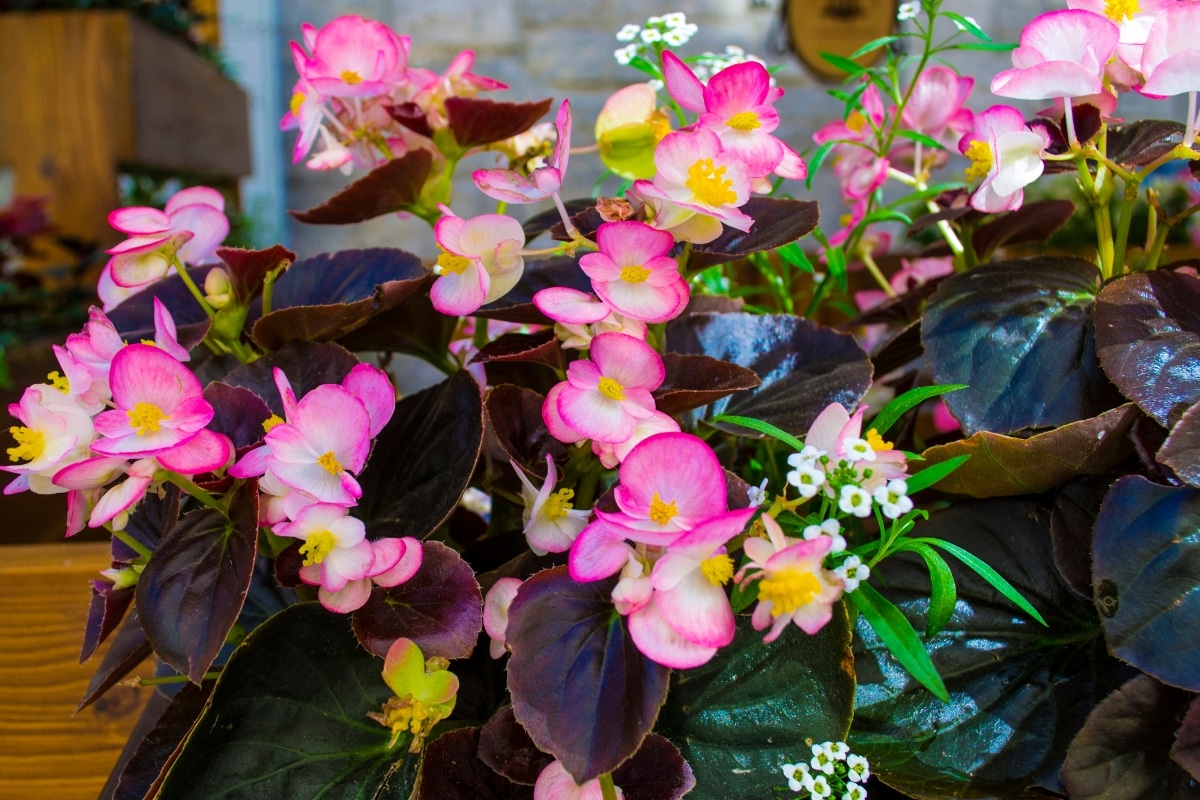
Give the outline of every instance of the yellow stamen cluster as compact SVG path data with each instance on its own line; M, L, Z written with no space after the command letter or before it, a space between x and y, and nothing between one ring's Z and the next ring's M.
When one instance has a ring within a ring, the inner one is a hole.
M620 274L621 280L629 283L638 284L645 282L651 276L651 271L643 266L638 265L623 267Z
M264 433L268 433L275 427L280 424L284 424L284 420L276 414L273 414L262 422Z
M1140 11L1138 0L1106 0L1104 10L1104 14L1111 20L1118 23L1130 19Z
M139 437L152 433L156 433L160 430L162 421L170 417L157 406L146 402L137 402L132 410L125 411L131 426Z
M598 389L602 395L611 400L619 401L625 399L622 385L612 378L602 377L598 383Z
M573 489L566 488L558 491L549 496L542 507L542 512L546 519L553 521L567 517L569 511L573 509L572 500L575 494Z
M47 379L52 386L63 394L69 394L70 390L70 383L68 378L56 371L48 373Z
M679 513L676 502L673 500L666 504L656 491L652 497L649 512L649 519L660 526L668 524Z
M894 450L894 444L883 439L876 429L870 428L866 435L865 440L874 452L882 452Z
M699 202L711 206L722 206L736 202L737 194L732 190L733 180L724 178L727 170L726 166L716 167L712 158L705 158L697 161L688 168L688 177L685 184Z
M754 130L762 126L761 122L757 114L751 111L746 111L736 114L726 121L727 126L736 130L749 131Z
M294 116L298 116L303 105L306 99L306 95L300 91L293 94L290 103L290 111Z
M328 451L322 455L317 459L317 463L325 469L330 475L341 475L344 470L333 451Z
M720 587L726 584L732 577L734 573L734 564L732 558L726 554L718 554L701 562L700 568L703 575L714 586Z
M15 426L9 428L9 432L17 442L17 446L7 449L7 453L13 463L23 460L33 461L43 453L45 448L45 436L41 431L28 428Z
M341 73L341 78L347 85L357 85L363 82L362 78L356 71L350 70L346 70Z
M471 265L472 261L470 258L460 255L448 252L444 252L438 256L436 264L440 274L460 274Z
M371 712L367 715L391 730L392 736L388 746L393 747L400 736L405 733L410 733L413 738L409 750L410 754L420 752L424 739L441 716L438 709L432 707L408 694L403 697L393 696L383 706L382 713Z
M785 567L762 579L759 585L759 599L772 602L771 614L776 617L791 614L801 607L811 602L821 592L821 585L814 573L792 567Z
M299 550L300 554L305 556L303 566L320 565L337 544L331 531L325 530L309 535Z
M860 111L854 110L846 119L845 124L848 129L856 133L860 133L867 124L867 119Z
M990 145L984 141L976 140L971 142L964 155L971 160L971 164L966 170L966 176L968 180L986 178L994 165L994 157Z

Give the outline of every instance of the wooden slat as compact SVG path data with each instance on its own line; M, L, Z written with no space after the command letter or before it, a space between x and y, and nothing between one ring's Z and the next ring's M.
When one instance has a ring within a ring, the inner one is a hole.
M90 597L90 579L109 564L107 544L62 544L0 547L0 800L95 800L152 690L117 686L89 708L73 713L107 645L85 666L77 663ZM148 660L138 671L150 676L153 664Z

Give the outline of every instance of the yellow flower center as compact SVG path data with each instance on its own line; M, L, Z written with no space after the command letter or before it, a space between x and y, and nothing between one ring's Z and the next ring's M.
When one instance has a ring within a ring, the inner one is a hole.
M860 133L867 124L866 117L860 112L855 109L847 118L845 122L847 128L856 133Z
M70 390L70 383L68 378L56 371L54 371L48 374L47 379L52 386L63 394L69 394Z
M369 712L368 716L390 729L392 734L388 747L393 747L401 734L410 733L413 738L409 749L410 753L419 753L424 740L434 725L448 713L439 706L431 706L409 694L402 697L393 695L382 707L382 713Z
M347 85L357 85L362 83L363 79L356 71L350 70L346 70L341 73L341 78Z
M732 558L726 554L717 554L701 562L700 568L702 573L713 586L722 586L730 580L734 573L734 566Z
M130 422L131 427L135 429L138 436L144 436L150 433L155 433L160 431L160 422L169 418L160 408L153 404L145 402L137 402L133 409L126 412Z
M1104 12L1107 17L1113 21L1118 23L1131 18L1140 11L1138 0L1106 0L1105 5Z
M757 114L751 111L745 111L736 114L726 121L727 126L737 130L750 131L761 127L761 122Z
M767 577L763 578L759 585L759 599L772 602L771 614L775 617L792 614L799 608L811 602L821 592L821 584L812 572L798 569L794 567L785 567Z
M294 116L298 116L303 105L306 99L306 95L300 91L293 94L290 103L290 111Z
M573 509L573 504L570 502L574 496L574 490L569 489L562 489L550 495L542 507L542 511L547 520L553 521L564 518L568 516L568 512Z
M472 261L470 258L449 252L443 252L438 258L436 263L440 274L452 273L455 274L460 274L471 265Z
M984 141L976 140L971 142L965 154L972 162L966 170L966 176L968 180L987 177L994 164L994 159L991 147Z
M623 386L614 379L606 377L601 377L598 383L598 389L606 398L617 401L624 400Z
M872 450L876 452L890 451L894 449L893 443L884 440L876 429L872 428L868 430L865 440Z
M651 271L640 265L622 267L621 273L621 280L630 283L639 284L647 280L651 276Z
M343 474L344 470L333 451L331 450L322 455L317 459L317 463L325 469L330 475L338 475Z
M270 417L263 421L262 425L264 433L268 433L276 426L284 423L284 419L273 413Z
M656 491L653 495L648 516L651 521L661 526L668 524L679 513L675 500L665 504Z
M300 554L305 556L303 566L309 566L322 563L327 555L336 547L334 536L330 531L325 530L309 535L299 550Z
M735 202L738 196L732 189L732 179L725 179L726 166L716 167L712 158L697 160L689 169L685 184L699 202L711 206L722 206Z
M16 441L18 446L6 450L11 461L16 462L23 460L33 461L43 453L45 448L45 435L40 431L24 427L15 427L10 427L9 431Z

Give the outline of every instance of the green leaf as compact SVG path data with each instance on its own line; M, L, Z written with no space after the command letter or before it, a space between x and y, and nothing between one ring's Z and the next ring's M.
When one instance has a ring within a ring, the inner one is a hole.
M951 46L945 49L953 49L971 51L1004 52L1008 52L1017 48L1018 44L1014 43L978 42L970 42Z
M802 450L804 446L799 439L769 423L747 417L731 415L721 415L713 418L711 422L721 422L741 426L768 435L790 446L798 452Z
M868 215L857 224L863 226L879 222L900 222L908 225L912 225L912 219L906 214L897 210L888 208L881 208Z
M913 627L896 606L881 595L867 583L862 583L856 590L847 596L883 642L904 668L933 694L944 702L949 702L949 696L942 680L932 662L923 642L918 637Z
M954 556L986 581L1006 598L1023 610L1044 627L1047 623L1040 613L1026 600L1018 590L994 569L983 561L963 548L940 539L932 538L923 538L912 541L928 544L942 549Z
M934 550L929 546L918 542L910 542L901 547L915 552L924 559L929 570L931 586L930 604L926 627L926 637L933 637L947 625L953 615L957 598L957 593L953 575L946 561Z
M627 66L629 66L655 78L662 79L662 74L660 69L654 64L640 55L633 57Z
M985 32L972 20L960 14L953 12L941 12L941 15L953 21L962 29L984 42L988 43L992 43L991 37Z
M856 76L866 71L868 69L860 65L848 58L827 52L820 52L819 56L831 65L840 70L847 73L848 78Z
M696 776L696 787L687 796L688 800L752 800L777 796L777 787L783 783L779 767L810 752L811 743L843 739L849 726L855 684L849 623L844 604L836 605L831 621L813 637L789 624L774 643L764 644L762 631L754 631L747 616L738 618L736 639L702 667L673 672L669 697L659 716L657 730L678 746Z
M877 49L891 44L899 39L899 36L891 35L877 38L865 44L852 53L848 58L851 59L856 59L867 54L872 52Z
M884 406L879 413L869 425L869 429L874 429L878 434L883 435L908 411L926 400L951 392L967 388L967 384L948 384L943 385L914 388L896 397Z
M848 284L846 255L841 245L834 247L827 247L825 251L826 260L830 275L836 280L839 287L843 292L847 290Z
M931 466L905 479L907 484L910 495L934 485L947 476L968 460L969 455L962 455Z
M813 180L824 161L833 148L838 143L835 141L827 141L818 147L807 164L808 170L808 174L806 180L806 188L811 189Z
M782 260L791 265L811 274L815 272L815 268L808 256L797 243L793 242L776 249L776 251Z
M929 186L925 189L901 197L885 206L889 208L923 201L935 197L945 192L964 188L966 184L960 181L948 181Z
M896 134L902 137L929 147L941 150L946 150L945 146L931 137L913 130L899 130Z

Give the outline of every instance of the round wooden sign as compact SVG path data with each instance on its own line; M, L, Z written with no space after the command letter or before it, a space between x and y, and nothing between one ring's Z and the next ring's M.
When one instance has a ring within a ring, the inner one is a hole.
M845 73L822 58L820 54L824 52L846 57L868 42L890 34L894 30L898 8L897 0L789 0L786 11L786 22L794 50L806 66L818 75L829 78L842 78ZM885 51L881 48L857 61L866 65L880 59Z

